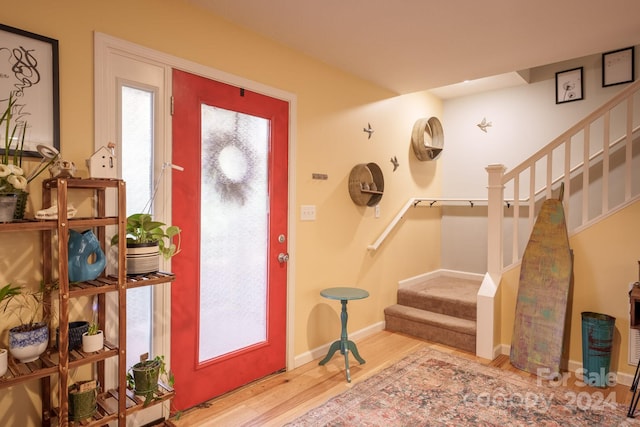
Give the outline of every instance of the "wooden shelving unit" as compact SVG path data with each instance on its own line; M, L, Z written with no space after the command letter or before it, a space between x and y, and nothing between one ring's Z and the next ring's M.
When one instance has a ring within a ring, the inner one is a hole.
M0 380L0 389L34 380L40 380L42 393L42 425L46 427L57 417L59 426L97 426L116 420L121 427L126 424L126 415L144 408L144 399L134 395L126 386L126 289L135 287L155 285L175 281L174 274L161 272L140 276L127 276L125 256L126 202L126 186L123 180L105 179L56 178L43 181L42 206L67 206L69 190L78 189L89 190L94 193L95 203L93 216L85 218L68 218L66 209L59 209L58 219L45 221L25 220L0 224L0 233L10 232L40 232L42 237L42 252L43 280L45 284L57 284L59 341L58 348L51 347L34 362L22 364L9 357L9 370ZM116 226L119 234L118 267L116 276L103 274L94 280L69 284L68 277L68 252L67 245L70 229L86 230L92 228L105 251L107 226ZM105 330L106 318L106 293L117 293L118 343L105 342L104 348L94 353L85 353L80 350L68 351L68 330L70 301L79 297L98 296L97 318L101 329ZM69 370L85 365L95 364L99 384L105 384L105 360L117 358L117 386L98 395L98 410L93 418L77 422L69 421L69 406L67 390L71 380ZM109 188L116 192L117 212L115 216L106 216L106 193ZM172 388L163 384L158 384L158 398L151 403L156 404L172 398L175 394ZM52 402L51 379L54 374L58 376L58 402ZM52 302L50 293L46 304L50 307ZM56 328L50 325L50 332Z

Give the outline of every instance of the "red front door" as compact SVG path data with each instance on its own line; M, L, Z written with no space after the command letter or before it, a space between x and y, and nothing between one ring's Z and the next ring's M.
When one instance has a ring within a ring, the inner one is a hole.
M172 286L171 330L172 340L171 367L175 377L175 409L182 410L285 368L286 326L286 261L281 257L287 253L288 147L288 102L183 72L174 70L173 77L174 114L173 119L173 163L184 167L184 172L173 172L173 223L182 228L182 252L171 260L176 279Z

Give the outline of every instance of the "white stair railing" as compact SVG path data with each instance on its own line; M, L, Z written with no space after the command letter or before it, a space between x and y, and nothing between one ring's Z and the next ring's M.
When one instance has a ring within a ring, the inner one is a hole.
M503 271L520 261L527 240L533 227L536 213L536 203L553 196L553 190L563 183L563 201L569 232L575 231L629 204L640 197L640 189L632 187L633 140L640 124L640 108L634 108L634 101L640 104L640 81L629 86L609 101L561 135L524 162L506 173L504 165L492 165L486 168L488 175L488 241L487 272L478 294L477 311L477 324L478 332L476 350L478 356L491 359L495 357L495 346L499 341L494 331L494 323L500 311L495 299ZM601 198L599 210L591 206L590 199ZM504 259L505 248L512 252L508 262ZM505 210L504 205L506 200L512 200L511 209ZM599 182L601 191L598 195L595 182ZM610 194L610 189L614 192L622 187L620 194ZM578 215L570 215L577 205ZM505 226L510 221L510 228ZM544 172L537 177L540 170Z
M521 259L523 249L534 223L536 212L536 204L551 196L560 184L564 184L564 203L569 232L575 231L628 204L639 195L640 189L632 187L633 141L640 128L640 108L634 108L634 104L640 102L640 80L630 85L606 103L555 139L521 164L506 173L503 165L493 165L487 168L489 179L488 213L489 217L488 270L490 274L498 274ZM506 200L512 200L513 205L508 217L504 217L503 207ZM503 252L511 253L508 260L503 259Z

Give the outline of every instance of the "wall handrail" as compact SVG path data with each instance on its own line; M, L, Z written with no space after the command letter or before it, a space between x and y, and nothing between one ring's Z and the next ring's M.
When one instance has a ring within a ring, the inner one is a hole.
M410 208L419 206L422 203L429 203L429 207L432 207L438 203L440 204L437 207L444 205L451 206L457 203L462 203L467 204L472 208L477 205L480 206L484 206L488 204L488 199L468 198L434 198L412 197L405 204L391 221L375 242L368 246L367 249L373 251L377 250L388 236L399 223ZM505 200L506 207L509 207L513 200Z

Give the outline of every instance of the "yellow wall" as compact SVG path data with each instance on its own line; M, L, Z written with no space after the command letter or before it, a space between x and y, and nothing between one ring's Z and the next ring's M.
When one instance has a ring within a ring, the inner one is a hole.
M395 302L397 280L440 268L440 209L416 209L407 214L403 224L376 253L366 251L409 197L440 195L439 162L418 162L409 149L412 124L419 118L442 115L442 102L426 92L398 97L388 91L278 45L196 8L183 0L114 0L103 2L80 0L24 0L2 4L1 23L60 40L61 149L63 156L83 168L94 147L93 84L93 32L97 31L292 93L297 96L296 151L294 166L297 205L290 208L297 230L292 258L295 268L295 314L294 353L298 355L334 340L339 332L339 304L319 297L321 288L343 284L359 286L370 291L371 298L350 304L349 330L358 330L383 320L383 308ZM354 164L377 162L385 175L385 192L381 204L381 218L375 219L372 208L355 207L348 194L347 177ZM10 255L15 248L2 235L0 243L3 264L21 268L21 272L0 268L0 284L14 279L16 274L32 285L36 280L38 250L33 250L31 243L22 246L31 253L24 263ZM317 222L299 222L299 204L317 205ZM31 186L31 210L40 208L40 183L35 181ZM0 393L0 414L5 414L14 399L4 390ZM27 425L37 407L37 394L33 405L20 415L19 425ZM375 131L370 141L362 130L370 122ZM311 180L313 172L328 174L328 181ZM401 168L392 173L391 156L397 156ZM10 395L17 398L25 393L21 387L13 387ZM6 345L6 319L2 320L2 345Z
M627 364L629 323L629 284L638 281L638 262L640 258L640 242L637 231L640 214L640 202L637 202L585 230L570 237L570 243L574 256L574 280L573 301L570 307L571 324L569 334L569 360L582 363L581 312L588 311L601 313L616 317L614 344L611 362L611 370L633 375L635 367ZM504 274L501 282L502 304L502 319L501 344L511 345L516 300L520 269L517 267Z

